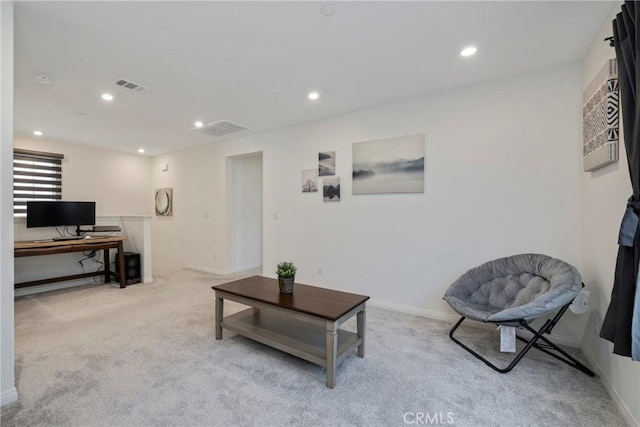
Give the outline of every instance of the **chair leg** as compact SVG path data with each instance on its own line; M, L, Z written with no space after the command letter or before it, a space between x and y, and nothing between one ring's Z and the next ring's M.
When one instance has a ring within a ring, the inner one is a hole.
M525 347L519 351L506 368L501 368L495 365L464 344L454 337L455 332L465 319L465 316L461 318L450 331L449 335L451 339L475 357L483 362L488 366L500 373L506 373L512 370L532 347L536 348L591 376L595 376L593 372L543 336L544 333L550 331L550 327L554 325L553 321L549 320L537 331L532 328L524 321L519 321L522 325L535 335L530 341L520 337L517 338L526 343ZM565 359L543 348L536 343L540 338L548 345L566 357Z
M451 330L449 334L450 338L459 345L474 356L496 371L500 373L506 373L512 370L515 365L519 362L526 353L532 347L535 342L532 340L520 351L506 368L500 368L489 361L461 342L453 336L455 332L462 323L466 318L462 317Z
M549 349L545 348L540 344L534 342L533 347L553 357L574 368L579 370L592 377L596 374L588 368L559 347L541 334L538 338L544 342ZM524 327L535 335L538 333L527 324L523 324ZM529 341L521 337L517 337L520 341L528 343ZM556 351L562 355L561 356L548 350L550 349Z

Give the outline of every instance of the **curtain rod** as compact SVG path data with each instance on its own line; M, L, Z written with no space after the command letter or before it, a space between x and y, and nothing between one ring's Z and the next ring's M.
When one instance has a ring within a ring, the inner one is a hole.
M613 36L609 36L611 37L607 37L602 41L608 41L610 47L614 47L615 45L615 41Z

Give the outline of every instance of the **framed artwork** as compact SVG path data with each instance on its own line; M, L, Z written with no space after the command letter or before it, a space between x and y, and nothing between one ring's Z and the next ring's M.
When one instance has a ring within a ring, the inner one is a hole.
M341 197L340 188L340 178L335 176L331 177L323 178L323 200L326 202L340 201L340 195Z
M619 90L616 58L609 59L583 92L583 171L592 171L614 162L618 162L619 120Z
M353 143L353 168L352 175L353 179L352 190L353 194L407 193L424 193L425 159L425 134L419 134L370 141Z
M320 152L318 157L319 161L318 176L330 176L335 175L336 162L336 158L335 151L329 151L327 152Z
M302 172L302 193L318 192L318 169L303 169Z
M172 216L173 192L172 188L160 188L156 189L155 196L155 211L157 216Z

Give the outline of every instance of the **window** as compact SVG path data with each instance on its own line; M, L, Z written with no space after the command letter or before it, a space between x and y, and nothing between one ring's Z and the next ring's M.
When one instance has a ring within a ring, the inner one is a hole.
M33 200L46 201L60 200L62 197L62 160L64 156L60 154L35 151L14 148L13 172L14 178L14 217L26 217L26 203Z

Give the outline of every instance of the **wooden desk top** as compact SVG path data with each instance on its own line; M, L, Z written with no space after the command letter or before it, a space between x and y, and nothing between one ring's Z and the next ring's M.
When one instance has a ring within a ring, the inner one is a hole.
M126 236L111 236L107 237L100 237L82 238L71 240L54 241L53 239L48 239L25 241L14 241L14 250L21 249L43 248L48 247L57 247L74 245L85 244L116 242L126 240Z
M293 293L289 294L280 293L277 279L260 276L254 276L247 278L211 287L212 289L255 300L334 321L368 300L368 296L349 293L295 283Z

